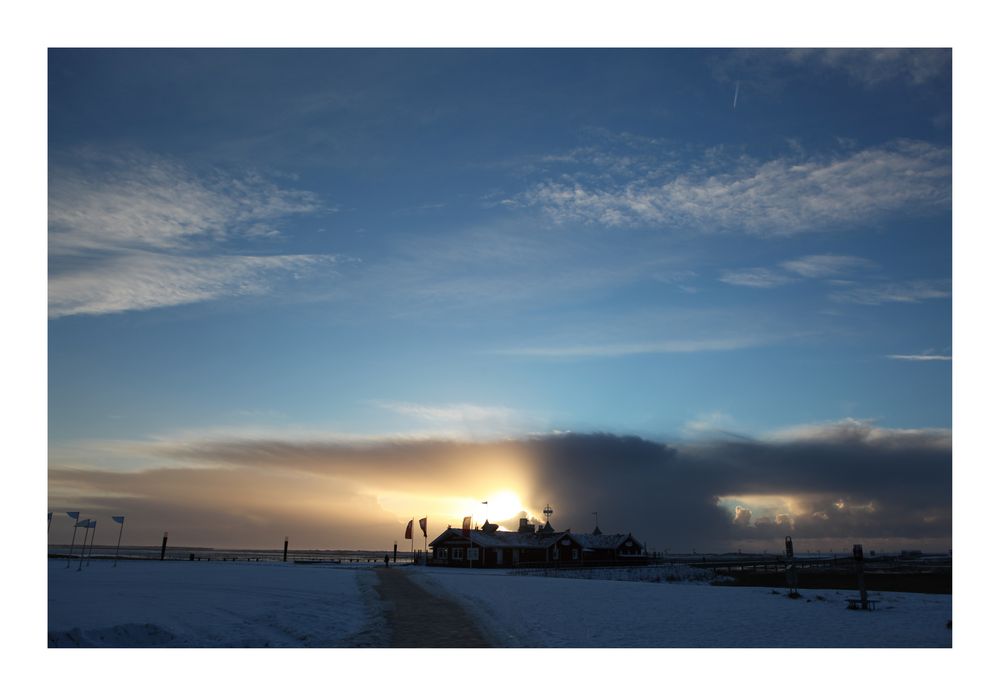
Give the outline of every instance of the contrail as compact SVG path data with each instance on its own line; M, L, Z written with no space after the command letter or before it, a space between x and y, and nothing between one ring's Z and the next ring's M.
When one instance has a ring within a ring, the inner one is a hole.
M735 109L737 104L738 96L739 94L740 82L738 81L736 86L733 103L733 109Z

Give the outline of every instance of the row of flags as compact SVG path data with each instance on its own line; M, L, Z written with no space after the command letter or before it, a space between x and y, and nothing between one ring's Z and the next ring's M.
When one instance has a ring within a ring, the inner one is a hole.
M404 538L412 540L413 538L413 518L407 524L405 531ZM427 517L418 520L419 525L425 539L427 538Z
M74 520L74 530L66 566L68 569L75 544L77 529L82 528L86 530L79 563L77 571L82 569L84 557L87 547L87 541L91 529L96 530L97 519L80 519L80 511L67 511L67 516ZM117 563L125 519L125 515L120 516L111 516L112 520L120 525L119 535L116 550L114 567ZM90 554L86 554L88 567L97 531L90 538ZM53 513L49 511L48 516L49 527L51 527Z

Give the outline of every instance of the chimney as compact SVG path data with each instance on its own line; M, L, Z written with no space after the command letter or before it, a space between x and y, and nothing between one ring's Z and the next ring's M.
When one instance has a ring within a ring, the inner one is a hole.
M534 533L535 530L534 525L529 524L527 518L520 518L519 522L519 526L517 531L520 533Z

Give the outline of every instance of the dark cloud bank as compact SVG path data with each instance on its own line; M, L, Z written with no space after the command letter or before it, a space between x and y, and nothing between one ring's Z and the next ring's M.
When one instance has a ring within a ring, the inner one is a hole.
M863 540L901 543L905 540L948 548L951 542L952 449L950 431L878 429L863 423L851 422L793 432L780 439L760 440L730 437L720 440L668 445L637 437L608 434L565 434L486 443L416 440L400 440L361 444L244 440L157 445L158 454L194 468L122 473L52 470L49 481L63 488L91 489L90 504L104 506L103 491L155 499L159 514L177 518L196 516L208 526L235 527L246 510L236 495L222 511L205 499L204 507L213 511L209 520L190 509L200 504L186 497L179 483L172 494L151 493L168 470L172 479L211 479L219 490L231 490L230 484L269 477L279 480L311 479L334 495L361 497L361 486L444 496L481 496L484 480L497 481L509 468L512 480L532 480L531 490L519 490L534 510L551 503L556 527L590 531L597 510L603 531L630 531L657 548L681 551L775 547L784 535L814 540L817 548ZM368 520L357 520L358 530L397 536L396 523L381 511ZM793 514L770 509L760 496L773 496L793 501ZM287 513L277 508L253 512L257 525ZM372 500L351 509L378 509ZM741 501L742 510L734 512L732 500ZM304 524L306 519L289 519L286 524ZM294 497L294 486L285 495Z

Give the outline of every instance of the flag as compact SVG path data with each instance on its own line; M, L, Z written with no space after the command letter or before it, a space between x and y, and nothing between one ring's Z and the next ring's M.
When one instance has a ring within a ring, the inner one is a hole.
M406 527L404 538L407 539L411 539L413 538L412 534L412 530L413 520L411 519L408 523Z
M422 531L425 538L427 537L427 517L419 519L419 525Z
M470 535L471 527L471 516L467 516L463 518L462 531L463 535L467 537Z
M89 524L90 520L88 519L84 519L86 520L81 520L77 522L74 526L76 527L83 528L89 528Z
M71 518L77 520L79 520L80 511L75 511L77 512L67 512L66 514Z
M97 520L89 520L87 526L92 529L96 528L97 522Z
M112 516L113 521L117 522L115 523L123 524L125 519L125 516Z
M482 501L482 504L487 505L488 503L488 501Z

